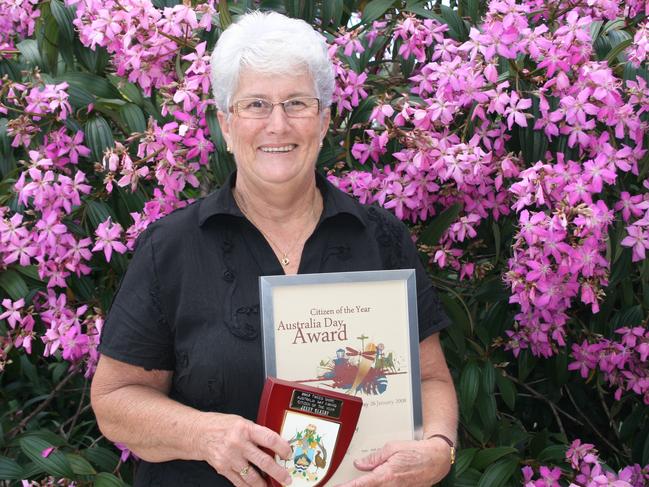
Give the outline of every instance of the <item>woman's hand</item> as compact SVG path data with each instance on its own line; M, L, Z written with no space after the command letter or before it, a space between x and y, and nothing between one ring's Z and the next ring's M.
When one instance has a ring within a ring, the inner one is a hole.
M220 474L224 476L237 487L251 486L258 487L266 487L267 483L256 469L265 473L282 484L287 485L291 483L291 478L287 470L278 465L273 457L261 449L266 448L277 454L282 458L289 458L291 454L291 449L288 443L275 432L239 416L214 413L206 413L209 419L196 426L199 430L197 434L197 448L199 458L207 462Z
M450 448L444 441L437 438L433 438L428 440L389 442L384 447L361 459L355 461L356 468L369 473L338 487L429 487L444 478L450 470Z

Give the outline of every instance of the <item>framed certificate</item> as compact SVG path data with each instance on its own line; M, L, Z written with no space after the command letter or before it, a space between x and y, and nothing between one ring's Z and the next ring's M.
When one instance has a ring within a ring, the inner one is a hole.
M382 447L389 440L420 439L422 430L422 411L420 382L418 324L414 270L375 271L260 277L260 284L265 375L329 390L362 397L363 405L357 427L346 454L330 482L334 485L363 475L353 465L353 460Z

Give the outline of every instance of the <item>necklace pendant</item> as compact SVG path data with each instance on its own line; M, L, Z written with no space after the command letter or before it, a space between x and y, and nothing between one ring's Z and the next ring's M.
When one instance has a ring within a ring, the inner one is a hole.
M283 266L285 267L289 265L290 261L288 257L289 256L284 256L280 261Z

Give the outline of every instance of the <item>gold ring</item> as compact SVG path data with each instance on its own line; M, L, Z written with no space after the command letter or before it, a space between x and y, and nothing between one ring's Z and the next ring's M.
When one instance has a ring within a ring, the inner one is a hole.
M239 471L239 475L243 478L244 478L248 475L250 467L250 465L247 465Z

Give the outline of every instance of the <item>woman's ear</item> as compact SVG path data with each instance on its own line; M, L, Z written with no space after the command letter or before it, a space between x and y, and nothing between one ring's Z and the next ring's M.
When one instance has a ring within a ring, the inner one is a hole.
M323 110L322 119L321 117L322 122L321 133L321 139L322 141L325 137L328 131L330 123L331 116L331 112L330 108L327 108Z
M225 113L219 110L217 113L217 117L220 127L222 133L228 147L231 147L229 127L228 118L228 114Z

